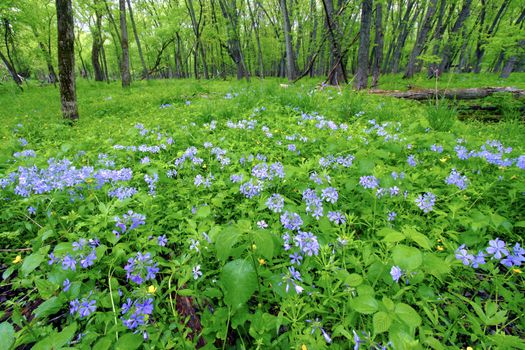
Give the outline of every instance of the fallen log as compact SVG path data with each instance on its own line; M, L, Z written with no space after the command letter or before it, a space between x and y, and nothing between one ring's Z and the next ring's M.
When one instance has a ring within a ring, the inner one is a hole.
M437 90L437 98L442 99L468 100L479 99L489 96L496 93L510 93L516 98L520 98L525 97L525 90L519 89L512 87L486 87L484 88L449 89L443 90ZM436 90L430 89L426 89L422 90L411 90L407 91L391 90L369 90L369 94L388 96L399 98L417 100L421 101L422 100L436 99Z

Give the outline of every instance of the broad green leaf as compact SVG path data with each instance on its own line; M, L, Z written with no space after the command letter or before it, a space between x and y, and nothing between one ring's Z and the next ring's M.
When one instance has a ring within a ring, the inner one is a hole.
M489 335L488 338L495 347L502 349L525 349L525 340L517 336L508 335L500 334L495 334L493 335Z
M39 253L33 253L24 259L23 263L20 269L21 273L23 276L27 276L32 272L44 261L45 257L45 256Z
M35 317L38 318L42 318L53 314L59 311L62 307L64 303L62 300L57 297L51 297L51 298L47 300L38 306L35 311Z
M434 276L438 278L442 278L451 272L450 263L440 258L433 253L425 253L423 259L423 266L422 266L426 273L432 274Z
M423 234L419 232L415 229L411 227L406 227L403 231L407 237L408 237L424 249L429 250L432 248L430 240Z
M409 305L402 303L400 303L395 305L395 313L400 319L404 323L408 326L412 328L418 327L421 323L421 318L417 312Z
M274 252L274 244L273 239L270 233L262 230L257 230L253 235L255 243L257 248L257 252L261 254L264 257L268 259L272 259Z
M350 287L356 287L362 284L363 280L362 276L359 275L355 273L353 273L348 276L345 281Z
M14 329L12 325L6 321L0 324L0 349L10 349L10 348L13 344L15 340L15 333Z
M399 242L405 239L406 238L404 234L398 231L394 230L389 230L386 234L383 239L384 242L390 243L394 243Z
M219 234L215 243L217 252L217 256L224 261L229 257L233 247L237 242L242 234L238 230L231 226L229 226L222 230Z
M390 328L392 321L391 317L385 312L381 311L374 314L373 319L373 329L375 334L377 334L385 332Z
M143 336L140 334L127 333L127 334L122 335L117 342L115 346L115 350L134 350L140 347L143 342Z
M51 334L47 337L37 343L33 348L35 350L59 349L66 345L73 337L77 329L77 323L73 323L68 326L64 328L61 332Z
M371 314L377 311L378 307L378 301L371 295L362 295L357 297L352 300L351 305L356 311L362 314Z
M93 347L93 350L108 350L111 346L115 340L115 336L114 334L111 336L106 336L97 341Z
M257 276L252 264L242 259L238 259L227 263L223 268L221 272L221 280L224 292L225 303L234 309L234 310L238 308L248 301L257 288L258 283Z
M403 245L399 245L394 247L392 255L393 255L393 260L395 265L399 266L403 270L413 271L417 269L421 265L423 260L422 253L416 248Z

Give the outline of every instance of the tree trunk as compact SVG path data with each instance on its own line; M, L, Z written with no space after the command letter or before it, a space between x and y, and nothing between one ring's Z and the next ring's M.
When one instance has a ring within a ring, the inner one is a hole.
M470 7L472 3L472 0L464 0L463 6L459 15L451 31L450 32L448 40L445 44L444 48L442 52L442 59L439 68L438 75L442 74L443 72L447 72L452 64L452 58L454 57L456 49L455 41L457 40L457 35L462 27L465 21L468 17L470 13Z
M79 118L77 107L76 90L74 68L75 61L74 56L74 24L71 0L56 0L57 21L58 43L58 59L59 75L62 112L64 118L75 121Z
M139 57L141 61L142 69L142 78L149 79L149 76L147 67L145 62L141 45L133 14L132 6L130 0L127 0L127 3L129 11L130 19L138 51Z
M338 85L341 83L346 84L347 80L345 68L345 62L343 61L342 52L340 44L340 38L338 28L335 19L335 13L332 0L322 0L325 12L331 47L329 58L331 63L328 68L328 73L327 82L331 85ZM368 2L372 0L364 0Z
M101 29L102 15L99 9L98 1L95 1L95 26L92 30L93 41L92 44L91 60L94 72L95 81L104 81L104 74L100 62L101 53L101 49L103 44L101 34Z
M372 0L363 0L362 4L361 17L360 38L360 42L358 52L357 72L354 78L354 87L358 90L366 88L368 85L368 65L369 61L368 59L370 44L370 33L372 10Z
M262 50L260 38L259 27L258 19L256 22L256 17L252 8L251 1L247 1L247 4L251 20L252 28L253 28L256 40L257 48L257 55L259 67L259 76L260 78L264 78L264 68Z
M416 62L417 58L422 52L426 42L428 34L432 26L433 18L436 12L437 0L430 0L430 3L424 19L422 27L418 35L409 59L404 77L408 79L412 78L415 72Z
M496 93L510 93L516 98L521 98L525 97L525 90L523 90L511 87L489 87L485 88L477 88L455 89L438 90L437 93L438 97L447 99L464 100L468 100L484 98ZM389 96L399 98L409 99L422 101L436 98L436 90L432 89L426 89L424 90L417 90L401 92L402 91L374 90L370 90L370 94Z
M382 62L384 42L384 37L382 23L382 5L379 1L376 5L376 19L375 26L374 53L372 67L372 82L371 87L375 89L378 85L380 74L380 70Z
M433 39L434 43L432 51L432 55L435 56L439 53L440 45L442 37L446 28L443 22L445 12L446 2L448 0L441 0L440 5L439 13L435 30L434 31ZM430 78L438 75L439 68L437 63L430 63L428 70L428 77ZM454 2L451 6L449 15L450 17L455 6Z
M119 0L120 19L121 41L122 56L121 67L121 71L122 87L126 88L130 86L131 80L130 70L129 65L129 55L128 38L126 18L126 5L125 0Z
M400 26L400 30L393 53L390 72L394 73L398 73L401 57L410 28L411 30L410 20L411 14L415 4L415 0L409 0L407 6L406 10L404 15ZM413 17L417 17L417 10Z
M296 67L292 40L291 35L291 28L290 21L287 8L286 0L280 0L280 4L283 17L283 25L285 41L286 55L286 75L289 81L294 81L296 74L295 65Z
M10 74L15 82L22 91L22 81L15 69L11 64L7 58L0 50L0 58L3 62L7 69Z

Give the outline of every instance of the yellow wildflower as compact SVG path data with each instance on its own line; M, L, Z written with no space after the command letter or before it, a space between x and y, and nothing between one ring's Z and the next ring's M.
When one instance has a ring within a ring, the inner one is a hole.
M21 255L17 255L15 259L12 261L14 265L15 264L19 263L23 260L22 259Z
M302 344L301 349L302 350L307 350L307 346L304 344Z
M520 274L522 273L521 269L515 268L512 269L513 273Z
M157 289L154 285L150 285L148 288L148 293L153 294L155 293Z
M261 258L259 258L258 261L260 265L265 265L266 263L265 259Z

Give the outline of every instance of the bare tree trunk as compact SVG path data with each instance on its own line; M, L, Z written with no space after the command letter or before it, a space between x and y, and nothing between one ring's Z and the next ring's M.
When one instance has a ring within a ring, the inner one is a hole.
M125 0L119 0L120 20L121 38L122 60L121 65L121 69L122 87L126 88L130 86L131 80L129 65L129 55L128 38L126 18L126 5Z
M15 69L11 64L7 58L0 50L0 58L3 62L7 69L10 74L15 82L22 91L22 81L19 76Z
M343 60L342 52L340 44L340 38L337 24L334 18L335 17L335 13L332 0L322 0L326 18L326 22L328 29L331 46L330 54L329 58L331 63L328 69L328 75L327 80L330 85L338 85L341 83L346 84L347 78L345 68L345 63Z
M359 90L368 87L368 65L369 61L368 59L370 44L370 32L373 0L363 0L362 5L361 16L360 39L360 43L358 51L357 71L354 80L354 87Z
M384 37L382 25L382 5L379 1L376 5L376 11L375 34L375 39L374 56L372 68L372 82L371 87L375 89L378 85L382 61L384 42Z
M310 0L310 17L313 18L313 25L309 40L309 53L307 62L311 62L308 73L310 74L310 77L314 77L315 73L314 64L314 56L316 55L315 50L316 52L317 32L318 22L316 14L316 4L315 0Z
M290 21L287 8L286 0L280 0L280 4L283 17L283 26L285 39L286 57L286 74L289 81L294 81L296 74L295 65L296 67L292 40L291 35L291 28Z
M420 55L425 45L427 38L427 36L432 26L433 18L436 12L437 0L430 0L430 3L424 19L422 27L418 35L409 59L404 77L409 79L412 78L415 72L416 61L418 56Z
M251 20L252 28L254 31L257 47L257 53L259 68L259 77L264 78L264 68L261 43L260 38L258 19L257 21L252 8L251 1L247 1L247 4Z
M127 0L127 3L129 11L130 19L132 26L133 31L135 40L136 42L140 60L141 60L142 70L142 77L149 80L149 76L147 67L145 62L141 45L133 14L132 6L130 0Z
M432 51L432 55L436 56L439 52L440 47L440 43L445 30L446 26L443 22L445 12L446 2L448 0L441 0L440 5L438 17L436 27L434 31L433 39L434 43ZM431 63L428 69L428 77L430 78L438 75L438 67L437 63ZM454 3L451 6L449 16L450 17L455 6Z
M454 56L456 48L454 47L456 46L454 41L457 40L457 33L459 32L470 13L470 7L472 3L472 0L464 0L463 6L459 15L451 31L450 32L448 41L446 42L442 52L442 59L440 64L439 69L438 75L448 71L452 63L452 59Z
M393 73L398 73L400 61L404 46L411 26L409 22L412 11L415 4L415 0L409 0L407 6L406 11L404 15L400 27L400 31L396 43L395 49L393 50L393 54L391 63L391 67L390 71ZM414 13L414 18L417 17L418 12Z
M95 0L95 26L92 30L93 41L92 44L91 61L93 66L95 81L104 81L104 76L100 62L101 51L102 45L101 29L102 15L99 8L99 2Z
M71 0L56 0L57 21L58 41L58 60L59 74L61 102L63 117L73 121L79 118L77 107L76 90L74 68L75 63L74 54L74 24Z

